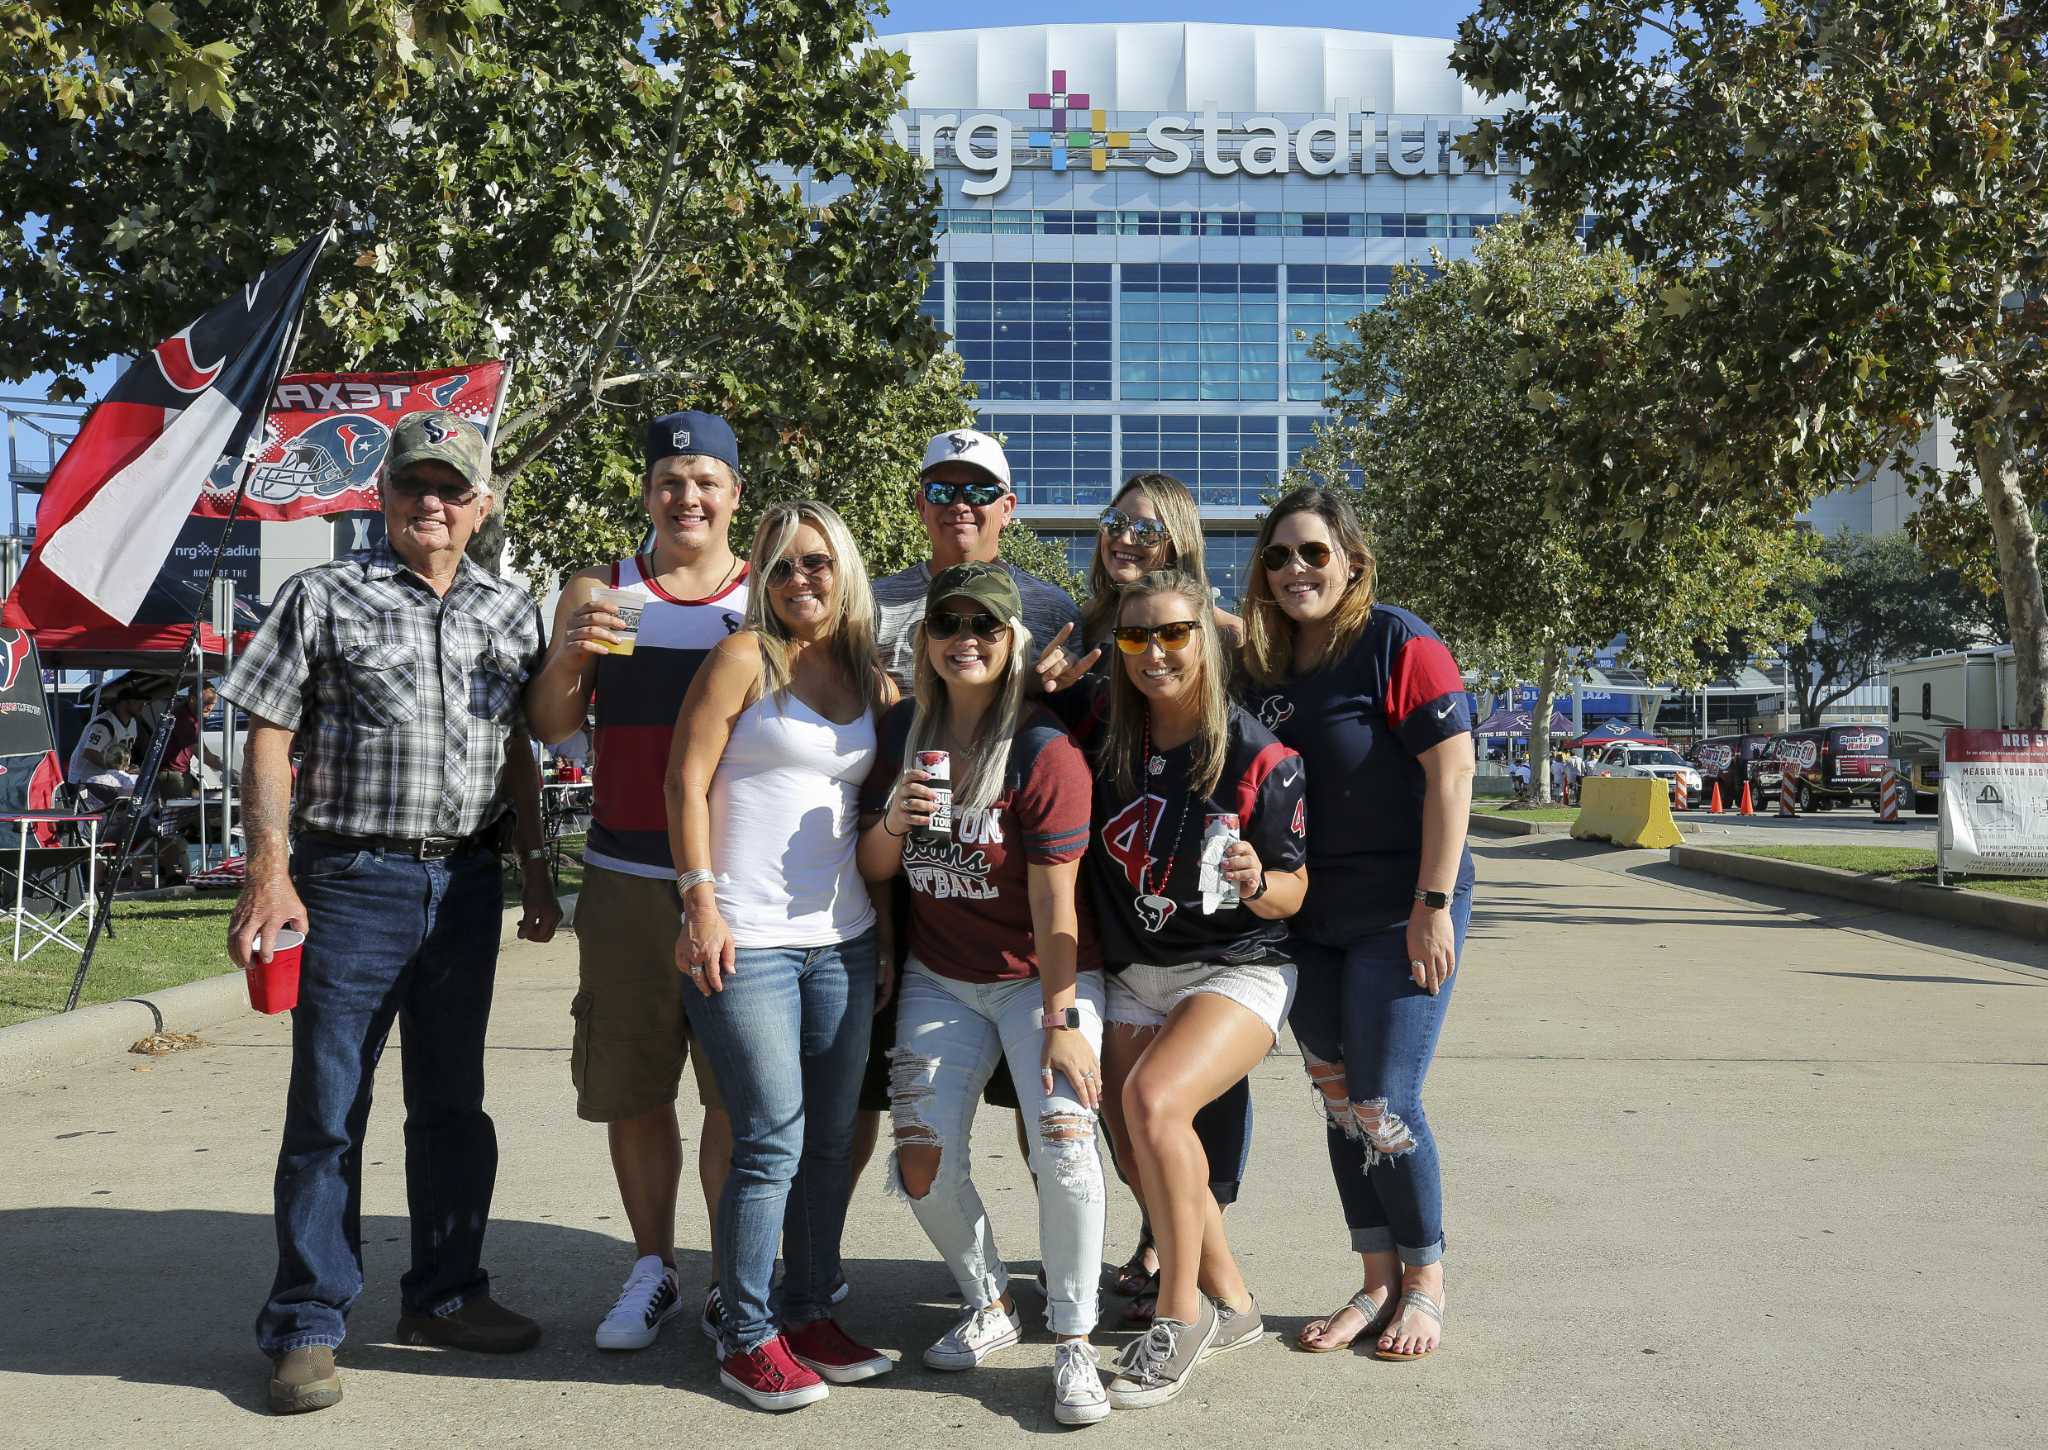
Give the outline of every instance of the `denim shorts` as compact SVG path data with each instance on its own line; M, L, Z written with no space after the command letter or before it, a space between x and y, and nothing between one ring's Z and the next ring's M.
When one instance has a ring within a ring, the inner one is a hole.
M1276 1036L1294 996L1298 971L1292 963L1243 964L1198 962L1169 965L1135 963L1107 975L1107 1021L1141 1027L1161 1026L1174 1008L1187 998L1203 994L1217 995L1242 1005L1259 1017Z

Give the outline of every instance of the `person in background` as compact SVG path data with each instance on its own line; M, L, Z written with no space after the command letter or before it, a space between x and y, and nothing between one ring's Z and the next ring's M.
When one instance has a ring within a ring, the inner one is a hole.
M997 557L1000 534L1014 514L1017 502L1008 458L995 438L973 429L956 429L930 438L911 498L931 545L929 558L874 582L875 634L881 658L900 695L913 691L918 659L916 631L925 614L929 585L937 573L966 562L990 563L1008 574L1018 589L1023 624L1034 639L1050 640L1080 618L1067 593ZM855 1147L853 1178L857 1179L873 1152L883 1114L890 1109L887 1063L895 1025L894 1013L878 1016L867 1071L860 1088L860 1121ZM983 1096L990 1105L1019 1111L1007 1074L992 1074ZM905 937L902 919L909 903L900 891L889 899L891 922L899 949ZM1014 1125L1020 1153L1029 1159L1029 1134L1020 1115Z
M136 767L140 753L141 718L145 703L138 692L122 688L102 700L102 707L89 720L70 756L66 777L75 786L89 786L106 798L134 793L137 783Z
M682 911L670 854L663 794L674 727L684 697L709 652L735 634L749 603L749 575L730 547L730 525L743 489L735 434L722 417L686 410L657 417L647 424L642 496L652 538L649 551L573 575L557 605L554 646L527 689L527 711L539 736L552 745L577 734L595 697L596 733L608 765L595 789L578 912L579 989L570 1004L574 1045L570 1062L579 1118L605 1124L614 1176L634 1239L635 1257L616 1301L594 1332L599 1349L644 1349L683 1305L675 1264L675 1221L682 1162L676 1101L689 1047L686 987L674 964ZM731 1154L732 1128L702 1051L694 1056L695 1080L705 1112L696 1161L708 1222L714 1224ZM631 653L614 653L627 624L599 589L627 593L640 613ZM715 1253L701 1317L714 1333L721 1315Z
M810 501L768 507L755 534L746 628L716 645L691 684L676 722L665 781L670 849L685 914L674 962L691 983L687 1004L696 1041L709 1058L730 1114L734 1147L715 1222L723 1304L720 1382L763 1410L790 1410L825 1398L830 1384L853 1384L891 1371L894 1361L848 1336L831 1317L848 1196L856 1097L878 1001L889 999L890 957L878 953L876 909L856 867L858 792L876 758L876 719L895 697L875 655L869 582L846 526L828 506ZM787 1264L778 1310L769 1303L778 1238ZM605 779L617 764L607 746Z
M225 773L223 762L203 741L203 722L214 710L219 695L211 682L204 684L199 702L195 704L189 691L178 696L166 727L169 731L163 769L171 774L167 794L174 792L187 797L198 795L200 788L199 769L196 762L201 759L214 770Z
M1157 570L1176 569L1208 585L1200 513L1194 497L1179 479L1168 473L1152 472L1133 475L1099 516L1097 545L1090 569L1088 605L1080 629L1085 648L1109 650L1120 590ZM1225 1210L1238 1198L1251 1142L1253 1113L1249 1080L1241 1079L1196 1114L1195 1128L1210 1166L1211 1192ZM1103 1286L1133 1299L1125 1320L1139 1324L1150 1320L1156 1301L1158 1261L1150 1223L1141 1219L1140 1241L1127 1260L1105 1273ZM1242 621L1218 606L1212 614L1221 640L1232 650L1242 636ZM1107 659L1096 667L1105 672L1111 667Z
M387 540L367 554L306 570L289 580L221 691L250 717L241 791L248 873L229 925L229 954L238 967L269 960L281 928L305 932L275 1190L276 1276L256 1326L259 1347L272 1360L268 1402L279 1414L321 1409L342 1398L334 1356L362 1287L361 1172L375 1069L394 1020L401 1024L411 1266L401 1281L397 1343L503 1354L532 1348L542 1334L538 1323L498 1303L481 1260L497 1167L496 1131L485 1109L484 1048L502 925L504 888L497 848L509 795L523 867L521 937L545 942L561 918L540 837L539 783L521 709L521 688L540 661L540 618L529 595L466 559L464 546L493 505L488 444L475 425L442 411L408 414L392 432L382 491ZM293 747L304 751L294 786Z
M1473 737L1460 670L1439 637L1413 613L1375 600L1375 565L1352 507L1340 491L1305 488L1285 495L1262 524L1247 597L1246 700L1306 762L1309 784L1309 892L1293 925L1302 978L1290 1022L1327 1116L1327 1147L1351 1242L1362 1261L1364 1285L1342 1308L1304 1327L1297 1344L1312 1353L1337 1350L1371 1334L1379 1359L1413 1361L1436 1349L1443 1321L1444 1211L1438 1153L1420 1093L1440 1035L1471 910L1473 866L1466 839L1475 768Z
M1096 1130L1104 998L1097 950L1075 894L1080 860L1088 845L1091 792L1086 760L1055 716L1025 699L1032 661L1015 580L995 565L969 561L940 572L931 583L913 699L898 703L882 721L880 754L863 793L862 873L873 882L904 876L910 885L909 954L898 992L896 1045L890 1061L896 1147L888 1187L907 1200L952 1273L967 1311L923 1356L933 1369L966 1370L1021 1340L1021 1319L969 1161L972 1123L985 1082L1006 1071L1026 1112L1046 1282L1046 1318L1056 1338L1053 1398L1058 1423L1091 1424L1110 1413L1091 1344L1105 1208ZM941 748L951 756L952 820L938 840L931 831L934 796L916 755Z

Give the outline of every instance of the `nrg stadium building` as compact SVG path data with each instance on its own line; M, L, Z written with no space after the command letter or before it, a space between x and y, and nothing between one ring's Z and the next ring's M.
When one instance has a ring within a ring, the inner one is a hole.
M1451 144L1491 108L1448 67L1451 40L1262 25L1136 23L1004 27L883 35L878 43L907 54L913 75L894 134L930 167L942 192L938 265L923 304L962 357L984 427L1006 437L1024 518L1087 568L1097 515L1123 477L1152 468L1176 474L1194 491L1206 522L1209 572L1227 602L1241 590L1262 496L1311 442L1327 389L1306 341L1386 297L1396 266L1469 256L1480 231L1514 208L1515 163L1467 166Z

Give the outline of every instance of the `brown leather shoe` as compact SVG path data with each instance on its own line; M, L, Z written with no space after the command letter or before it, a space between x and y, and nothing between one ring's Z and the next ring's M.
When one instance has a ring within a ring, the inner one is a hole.
M336 1369L333 1349L324 1345L291 1350L276 1359L269 1385L269 1398L272 1411L278 1414L291 1414L323 1409L337 1404L342 1398L341 1380Z
M506 1308L487 1295L467 1300L460 1309L446 1315L406 1314L399 1319L394 1339L400 1345L427 1345L461 1349L481 1353L517 1353L534 1347L542 1337L539 1323Z

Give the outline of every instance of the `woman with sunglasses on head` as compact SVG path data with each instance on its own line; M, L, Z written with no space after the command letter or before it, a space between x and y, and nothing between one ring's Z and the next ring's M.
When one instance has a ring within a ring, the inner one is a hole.
M1435 1350L1443 1322L1443 1202L1437 1151L1419 1094L1439 1036L1470 915L1473 866L1465 840L1474 769L1471 723L1459 669L1443 643L1419 617L1374 599L1374 562L1350 503L1339 492L1307 487L1285 496L1262 524L1247 597L1246 702L1306 762L1310 784L1310 892L1293 926L1302 979L1290 1021L1327 1116L1329 1153L1353 1248L1362 1258L1364 1286L1344 1307L1304 1328L1297 1343L1309 1352L1331 1352L1371 1333L1379 1359L1415 1360Z
M1271 1047L1295 985L1285 925L1305 893L1302 765L1257 720L1229 702L1224 652L1204 583L1177 570L1147 574L1120 591L1109 680L1077 674L1093 659L1085 656L1055 681L1095 766L1092 846L1082 869L1109 976L1104 1115L1150 1217L1160 1263L1156 1313L1151 1328L1123 1351L1108 1396L1118 1409L1150 1407L1177 1397L1201 1358L1259 1341L1264 1325L1227 1242L1194 1118L1199 1110L1243 1078Z
M1098 518L1098 546L1090 569L1088 605L1083 614L1083 635L1089 646L1109 646L1120 589L1154 571L1176 568L1207 585L1201 520L1195 498L1178 478L1163 472L1133 474ZM1222 1209L1235 1202L1243 1179L1252 1133L1253 1114L1249 1079L1241 1079L1198 1113L1194 1123L1208 1162L1211 1190ZM1133 1298L1126 1322L1148 1323L1156 1304L1158 1262L1150 1222L1141 1218L1140 1240L1128 1261L1105 1273L1105 1287ZM1242 620L1218 606L1211 613L1223 642L1234 648L1242 635Z
M1024 1111L1037 1196L1049 1326L1055 1335L1054 1409L1060 1424L1092 1424L1110 1411L1088 1336L1097 1318L1096 1282L1106 1210L1094 1119L1100 1096L1103 989L1095 944L1076 907L1076 882L1089 831L1091 786L1083 754L1050 711L1026 701L1030 643L1015 582L994 564L969 562L941 571L932 582L918 640L914 693L884 716L879 757L864 792L859 866L871 882L907 877L909 953L898 988L895 1045L888 1059L896 1146L888 1186L907 1201L955 1278L967 1312L923 1357L936 1370L966 1370L1021 1339L1021 1323L983 1201L970 1175L970 1139L977 1105L992 1074L1006 1069ZM936 798L918 759L934 750L949 756L950 824L934 825Z
M748 573L764 584L749 599L744 628L717 645L693 679L678 716L667 776L668 826L684 917L676 964L696 990L685 996L694 1036L712 1064L732 1121L733 1158L715 1223L722 1283L721 1382L762 1409L792 1409L826 1397L827 1385L862 1381L893 1369L893 1361L845 1335L830 1315L830 1295L838 1280L855 1104L876 1003L889 997L889 957L877 952L876 911L857 869L857 793L876 756L876 718L895 697L875 658L868 578L844 524L830 507L811 501L770 506L758 526ZM769 1302L778 1241L786 1263L778 1319Z

